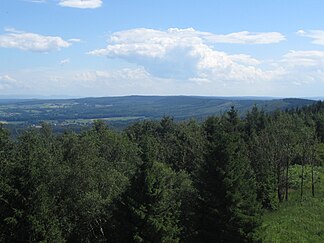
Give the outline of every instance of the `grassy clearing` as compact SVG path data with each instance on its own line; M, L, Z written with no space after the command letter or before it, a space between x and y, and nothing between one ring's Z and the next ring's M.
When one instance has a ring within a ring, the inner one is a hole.
M282 203L276 211L266 212L264 216L264 222L260 230L260 234L264 242L299 242L297 243L306 242L324 242L324 168L320 167L316 168L316 175L317 179L315 187L315 197L312 197L311 192L311 183L309 173L311 167L307 167L306 181L304 191L305 193L303 199L300 198L300 193L299 189L292 189L290 193L290 201ZM296 184L300 179L300 166L295 166L291 168L292 169L291 178Z

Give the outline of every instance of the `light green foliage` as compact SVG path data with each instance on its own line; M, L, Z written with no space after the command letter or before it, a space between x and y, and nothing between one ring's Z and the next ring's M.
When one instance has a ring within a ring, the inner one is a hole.
M305 195L302 201L300 198L299 190L291 190L291 197L290 201L282 203L278 209L279 210L266 212L264 216L264 221L261 228L258 230L264 242L268 243L303 242L310 242L319 243L324 242L324 167L317 167L316 172L318 179L316 185L316 189L317 193L315 197L312 197L310 187L310 182L308 174L310 167L306 167ZM291 170L292 181L298 181L301 170L300 166L294 166Z
M317 154L319 162L319 165L324 166L324 143L319 143L321 144L318 144L317 150Z
M121 194L129 183L129 179L134 173L140 161L137 155L137 150L135 146L129 142L127 138L120 134L110 131L103 122L95 122L93 129L80 135L72 134L67 134L62 137L62 163L61 168L64 170L60 172L61 178L57 182L61 193L58 197L60 201L59 203L64 205L60 216L66 218L67 223L66 228L70 229L65 233L70 236L69 240L78 241L84 240L91 241L95 239L100 239L105 240L104 228L109 220L111 213L110 208L112 204Z
M136 146L129 141L126 136L110 131L103 123L97 122L92 130L78 135L73 133L66 133L58 137L53 135L49 126L45 123L39 131L26 131L13 146L13 153L7 148L4 154L7 156L12 155L2 167L0 175L1 182L0 187L0 200L5 203L0 205L0 240L7 242L27 241L36 242L61 242L68 241L72 242L100 240L106 240L103 230L109 220L112 203L125 189L140 162ZM0 142L4 141L1 135Z
M290 181L289 182L289 188L295 191L300 190L300 186L302 174L302 170L301 165L296 164L291 166L290 165L289 173L289 177ZM309 193L311 186L311 166L307 164L304 168L304 187ZM320 186L321 184L321 177L320 173L324 170L320 168L322 167L315 167L314 172L314 177L315 187Z

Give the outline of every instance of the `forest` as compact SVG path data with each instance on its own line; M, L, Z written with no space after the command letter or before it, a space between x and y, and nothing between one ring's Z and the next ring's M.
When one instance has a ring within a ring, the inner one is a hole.
M40 129L27 129L17 137L13 137L3 126L0 131L0 242L201 242L324 242L324 188L323 184L324 140L324 102L319 102L307 106L280 111L267 112L255 106L244 116L239 115L234 106L222 115L210 116L202 121L191 119L178 121L166 116L159 120L148 120L138 121L121 131L112 130L104 121L95 121L92 127L80 132L67 131L53 134L51 125L44 122ZM284 226L283 222L286 212L303 220ZM310 220L314 227L306 222L310 209L316 212ZM304 214L289 210L297 206ZM300 224L305 232L295 228ZM308 234L308 227L314 231Z
M195 96L131 96L109 97L98 97L90 98L45 100L39 99L23 100L19 99L5 100L0 97L0 123L6 124L6 128L12 131L16 134L30 126L39 126L40 121L45 121L51 124L54 132L61 132L67 129L78 131L91 124L95 120L104 120L108 122L111 128L122 130L135 121L147 119L160 119L166 115L171 116L177 121L194 118L200 121L211 115L220 115L227 111L234 105L240 115L245 114L255 106L266 111L273 111L277 109L284 110L299 106L309 105L315 103L315 101L306 99L290 98L281 99L277 98L257 97L217 97Z

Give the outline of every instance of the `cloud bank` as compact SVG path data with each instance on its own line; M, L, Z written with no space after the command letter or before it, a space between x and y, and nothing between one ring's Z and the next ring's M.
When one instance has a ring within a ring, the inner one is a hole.
M213 46L217 43L261 44L276 43L285 39L281 34L273 32L269 33L259 33L241 32L224 35L218 35L207 32L203 32L197 31L191 28L185 29L172 28L165 31L150 29L140 28L117 32L112 34L109 39L107 47L89 52L90 55L105 56L109 58L119 58L144 67L147 72L156 77L163 78L184 79L214 81L212 80L231 81L245 80L243 81L264 80L270 79L277 73L270 71L264 71L258 67L262 62L245 54L230 55L224 52L216 50Z
M84 67L80 70L69 70L61 66L70 63L70 58L57 60L61 67L58 69L24 70L0 75L1 92L9 94L17 86L26 93L41 93L61 95L61 94L87 96L125 95L134 94L156 94L165 95L176 94L199 95L251 95L304 96L321 95L320 91L324 90L324 52L316 50L292 50L272 60L264 60L258 59L246 53L229 53L219 50L224 45L217 45L220 43L252 45L265 45L274 44L284 40L285 36L275 32L254 33L250 32L240 32L222 35L198 31L191 28L185 29L172 28L164 31L152 29L139 28L116 32L110 35L106 47L89 51L90 55L107 57L112 60L117 59L120 64L117 68L112 66L106 70L100 69L88 70ZM24 50L42 51L57 50L68 46L75 42L79 42L79 39L72 39L63 40L67 45L59 45L56 41L51 48L32 48L23 41ZM13 35L11 47L22 48L18 46L16 39L23 39L25 33L11 29L7 29L8 34L0 35L0 47L3 43L3 35ZM309 32L299 31L299 35L306 36ZM314 86L317 86L318 93L314 94ZM33 40L34 45L38 46L37 41ZM48 41L47 36L42 36ZM27 42L32 42L27 37ZM14 81L19 79L19 83Z

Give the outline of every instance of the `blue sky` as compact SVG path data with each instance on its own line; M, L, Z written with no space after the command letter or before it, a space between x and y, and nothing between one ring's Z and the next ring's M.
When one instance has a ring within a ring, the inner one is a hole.
M137 94L152 95L203 95L226 96L269 96L300 97L323 96L324 88L324 0L264 0L235 0L172 0L155 1L149 0L0 0L0 96L108 96Z

